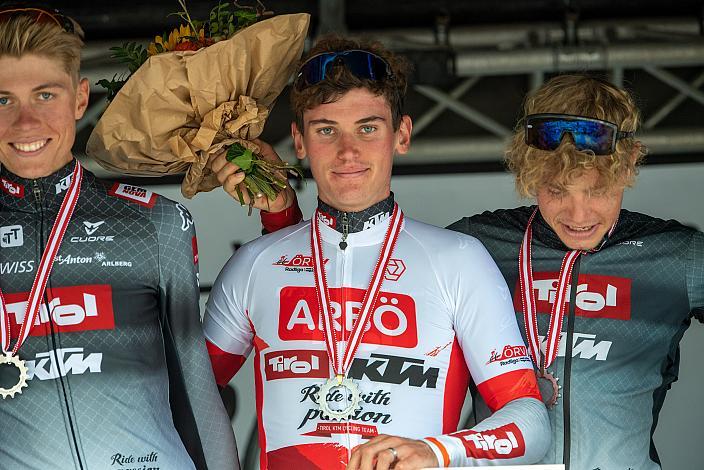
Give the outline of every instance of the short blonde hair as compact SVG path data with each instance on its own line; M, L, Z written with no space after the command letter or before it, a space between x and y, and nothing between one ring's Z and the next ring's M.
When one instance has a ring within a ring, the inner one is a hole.
M585 75L573 74L554 77L528 96L524 103L523 117L519 122L505 156L507 167L514 173L517 192L524 197L534 197L539 189L548 184L566 186L585 172L594 169L598 172L598 186L608 188L616 185L633 186L638 170L638 166L646 152L645 146L631 137L617 141L615 153L608 155L596 155L590 150L577 150L570 138L565 138L556 150L546 151L528 146L525 142L525 117L530 114L553 113L567 114L594 118L615 123L621 131L636 131L640 121L640 114L632 96L627 92L602 79Z
M75 32L71 33L64 31L63 27L52 22L39 22L31 15L19 13L6 20L0 22L0 57L5 56L20 58L25 55L32 54L58 60L62 64L65 71L71 76L75 83L78 83L80 71L80 53L84 44L82 40L83 32L80 27L75 21L71 20Z

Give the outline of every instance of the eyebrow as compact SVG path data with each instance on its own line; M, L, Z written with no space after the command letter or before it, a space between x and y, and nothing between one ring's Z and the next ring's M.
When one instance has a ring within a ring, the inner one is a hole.
M49 83L42 84L33 88L31 92L36 92L44 89L51 88L55 88L66 89L67 87L63 84L59 82L47 82ZM13 93L14 92L4 90L0 90L0 94L5 95L12 95Z
M384 117L373 115L360 119L354 123L358 125L376 121L385 121ZM319 125L321 124L332 125L338 124L338 122L330 119L321 118L321 119L312 120L308 122L308 126Z

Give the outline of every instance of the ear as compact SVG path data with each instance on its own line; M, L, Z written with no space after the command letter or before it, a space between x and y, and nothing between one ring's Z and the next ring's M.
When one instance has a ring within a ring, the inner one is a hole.
M405 154L409 151L411 139L412 127L412 121L409 115L403 115L401 118L400 125L398 131L396 131L396 137L397 141L394 149L396 154Z
M84 78L80 80L76 89L75 116L75 120L78 120L82 118L87 108L89 100L89 84L88 79Z
M303 135L298 128L296 122L291 122L291 133L297 158L301 160L305 159L306 155L305 145L303 139Z
M640 141L636 141L634 145L630 156L631 162L632 163L634 164L637 160L642 151L643 147L643 145Z

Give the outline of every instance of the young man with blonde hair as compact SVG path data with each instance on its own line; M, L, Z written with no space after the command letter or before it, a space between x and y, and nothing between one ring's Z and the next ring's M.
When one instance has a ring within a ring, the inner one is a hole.
M321 38L300 66L290 99L296 118L291 126L297 157L308 158L320 198L312 220L258 239L239 249L218 276L206 309L204 328L218 384L226 385L254 347L256 396L262 469L415 469L439 466L517 464L537 462L548 448L549 429L532 368L518 330L505 282L487 252L476 239L405 218L390 189L393 157L408 152L412 127L411 118L401 112L406 88L406 63L378 44L369 44L338 38ZM495 414L473 428L456 432L470 375Z
M82 168L72 154L76 124L88 106L89 84L79 76L82 33L77 24L57 11L31 7L0 8L0 265L3 271L0 280L0 467L11 469L103 469L107 468L218 469L238 468L234 436L216 388L203 339L198 308L196 237L189 212L182 206L138 187L100 180Z
M542 395L547 405L553 431L552 446L545 458L545 463L565 463L570 470L627 469L655 470L661 467L652 437L667 390L678 377L679 343L693 316L704 320L704 234L673 221L667 221L622 209L623 189L633 185L645 148L634 136L639 123L639 111L629 93L601 79L583 75L564 75L553 78L527 97L521 119L506 155L508 167L514 173L518 194L536 199L537 206L490 212L462 219L448 227L480 238L492 255L514 293L514 305L531 354L537 368Z

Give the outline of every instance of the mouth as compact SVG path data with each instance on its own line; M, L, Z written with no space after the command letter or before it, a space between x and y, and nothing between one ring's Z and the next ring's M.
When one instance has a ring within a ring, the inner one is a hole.
M46 146L50 139L41 139L36 141L26 142L15 142L9 143L18 153L25 154L32 154L37 152Z
M562 228L572 237L578 239L587 239L592 237L598 230L599 224L585 225L571 225L562 223Z
M361 176L365 174L368 170L368 168L353 168L351 169L334 170L333 173L336 177L343 178L353 178Z

